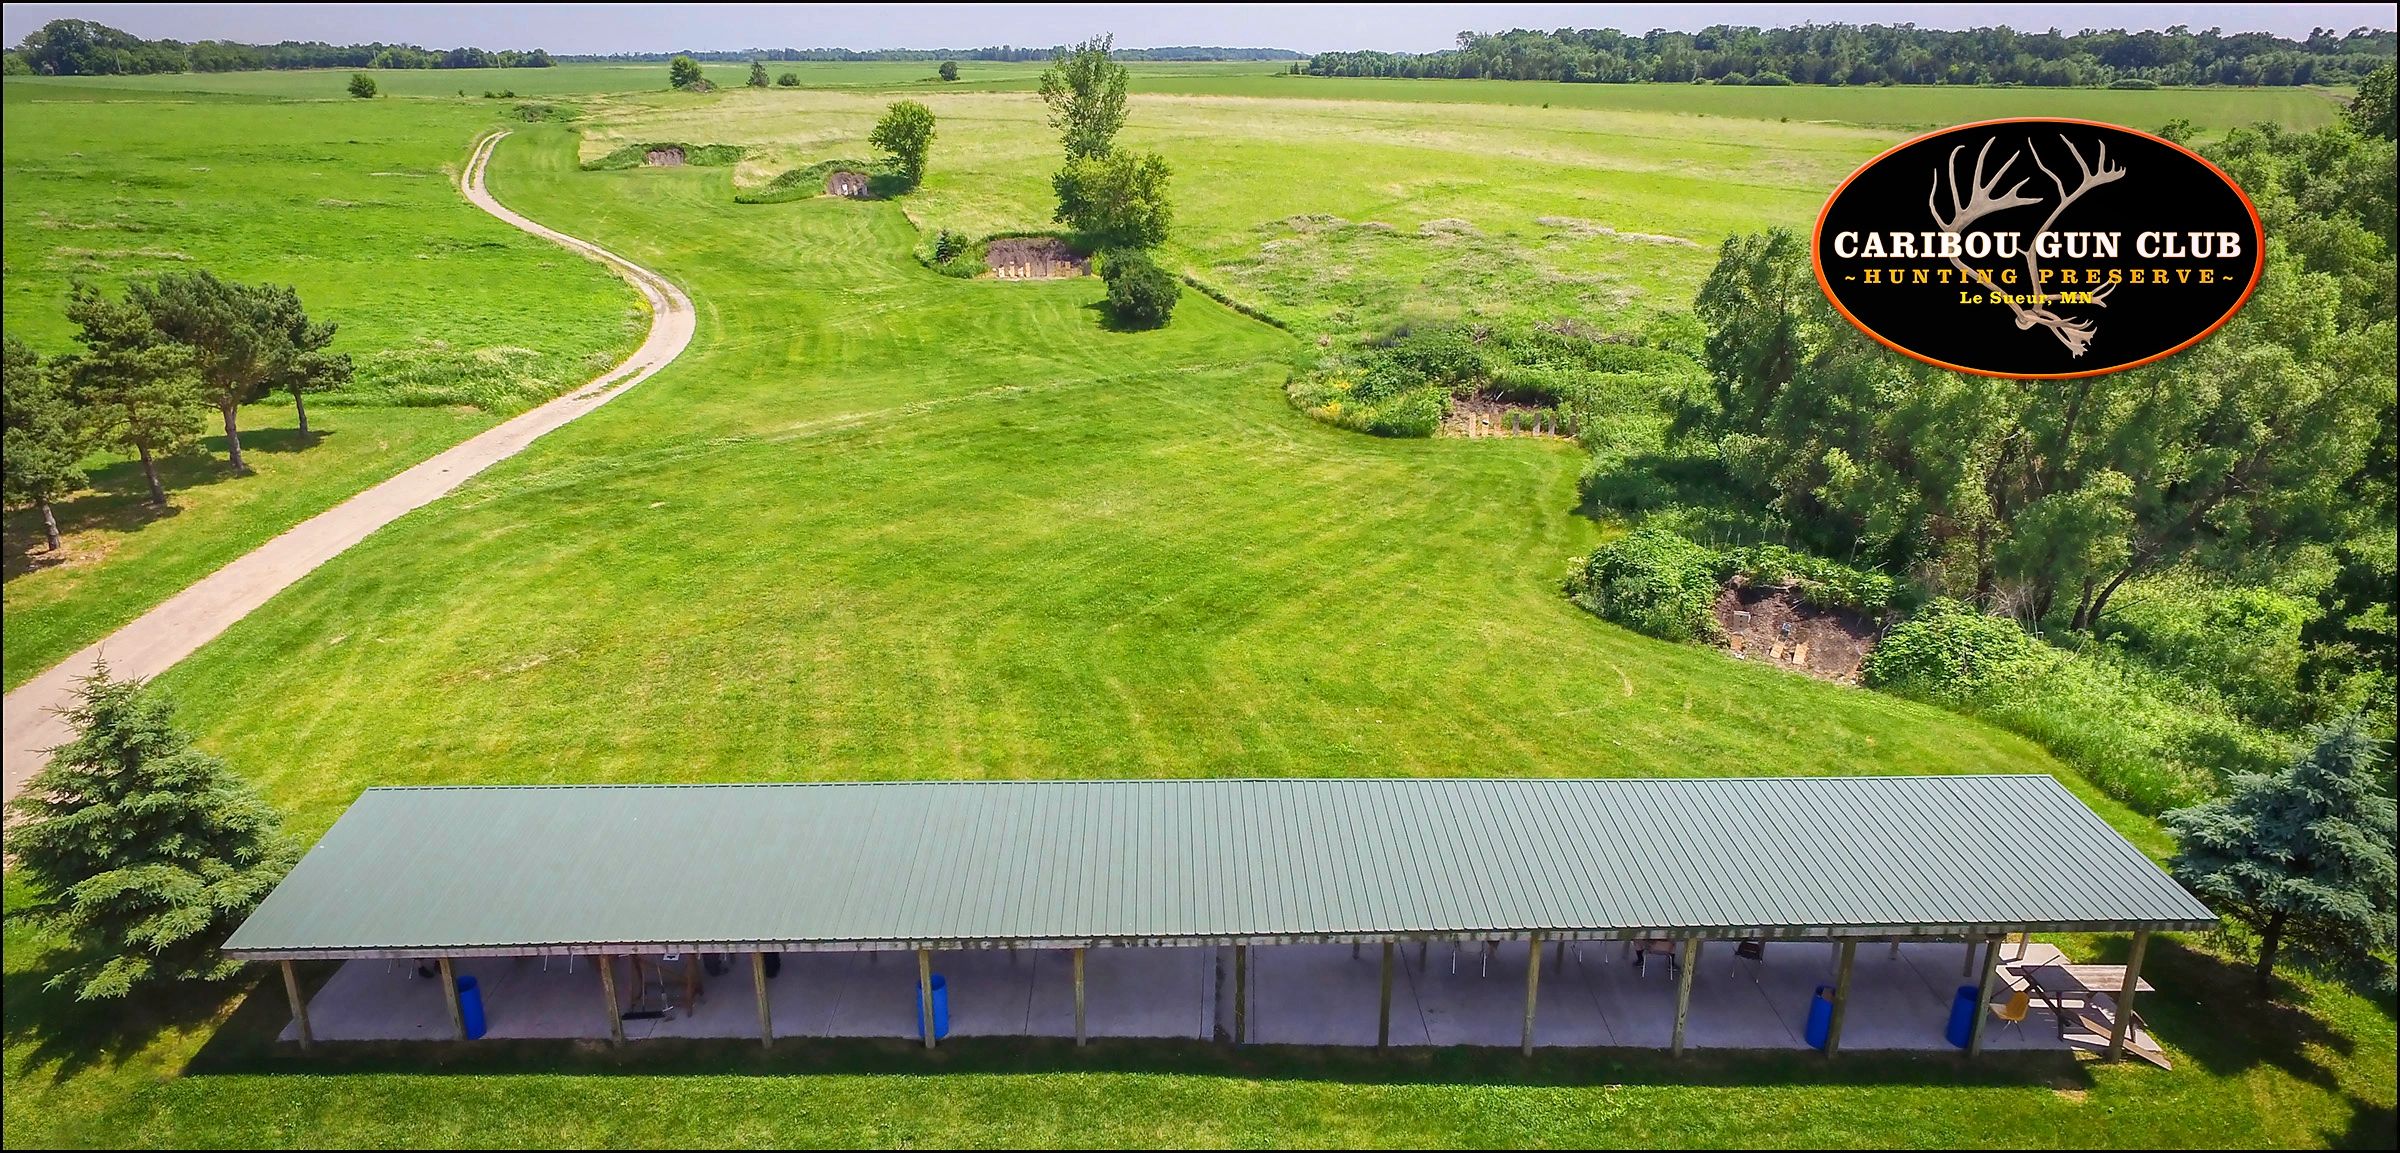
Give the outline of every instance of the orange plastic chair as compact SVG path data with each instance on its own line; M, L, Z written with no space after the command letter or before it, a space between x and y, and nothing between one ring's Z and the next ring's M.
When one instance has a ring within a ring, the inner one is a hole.
M2030 996L2028 991L2020 989L2013 992L2005 1004L1991 1006L1992 1013L2004 1023L2003 1028L2014 1026L2021 1028L2029 1013L2030 1003Z

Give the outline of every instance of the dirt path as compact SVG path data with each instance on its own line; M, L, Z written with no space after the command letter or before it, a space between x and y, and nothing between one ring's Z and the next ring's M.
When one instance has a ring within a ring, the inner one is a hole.
M478 141L460 183L465 196L478 207L520 229L600 260L642 292L652 307L652 324L646 340L629 358L584 387L517 416L435 456L302 523L206 577L114 633L6 694L0 713L0 796L11 798L72 733L54 710L68 702L75 684L104 655L115 675L150 678L164 671L304 575L403 514L443 496L475 474L636 385L675 358L689 343L696 327L691 302L673 283L593 244L544 227L502 206L485 190L484 173L495 146L508 132L499 132Z

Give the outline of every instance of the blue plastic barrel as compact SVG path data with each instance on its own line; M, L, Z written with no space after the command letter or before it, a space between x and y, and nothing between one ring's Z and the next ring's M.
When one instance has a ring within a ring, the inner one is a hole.
M1980 989L1973 985L1962 985L1957 987L1952 1004L1946 1032L1947 1041L1954 1046L1963 1049L1968 1047L1980 1005Z
M466 1037L471 1040L483 1038L487 1029L486 1014L477 979L471 975L459 975L455 982L461 1017Z
M931 975L929 983L933 1003L932 1016L935 1039L946 1038L950 1033L949 1010L949 1001L945 976L937 973ZM917 1017L920 1039L924 1038L925 1004L924 986L920 986L916 999Z
M1810 1006L1804 1035L1808 1046L1822 1050L1828 1045L1833 1007L1831 986L1821 985L1816 987Z

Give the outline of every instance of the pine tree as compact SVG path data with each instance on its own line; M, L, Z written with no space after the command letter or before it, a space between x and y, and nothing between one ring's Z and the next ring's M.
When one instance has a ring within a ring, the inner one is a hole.
M66 311L87 351L61 359L59 367L70 393L90 421L96 440L133 450L140 458L152 505L163 507L167 499L157 473L156 456L179 450L196 440L207 409L191 367L189 351L158 332L145 312L133 303L112 301L90 285L76 285Z
M2260 937L2256 979L2262 994L2269 989L2274 968L2286 946L2310 964L2367 976L2363 984L2389 991L2393 978L2390 956L2395 937L2395 801L2375 788L2374 773L2385 752L2354 723L2319 730L2315 745L2278 774L2244 774L2231 781L2228 795L2207 803L2166 813L2163 819L2182 841L2170 871L2200 898L2250 927Z
M278 814L220 760L200 750L174 725L172 703L137 680L114 680L104 664L80 684L77 701L66 713L81 735L62 748L10 806L21 823L10 835L10 852L38 903L30 915L59 929L72 943L79 960L51 977L50 988L71 989L80 1000L121 998L145 985L163 981L225 979L243 964L221 954L218 947L291 867L297 850L280 831Z
M4 370L0 370L0 408L5 414L4 469L0 469L0 490L10 505L30 504L38 511L49 551L55 552L62 546L52 503L87 483L80 466L86 443L80 416L55 375L43 363L39 355L17 337L6 337Z

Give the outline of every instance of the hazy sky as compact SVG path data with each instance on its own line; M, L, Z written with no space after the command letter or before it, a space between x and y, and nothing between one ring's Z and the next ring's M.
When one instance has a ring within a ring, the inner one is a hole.
M569 54L681 49L732 50L753 47L976 47L1000 44L1046 46L1112 30L1123 47L1199 45L1274 47L1311 51L1357 48L1420 52L1447 47L1461 29L1609 27L1637 33L1653 28L1692 29L1718 23L1778 26L1809 22L1902 23L1950 29L2001 24L2026 30L2189 26L2304 36L2313 28L2393 27L2394 7L2374 4L2065 4L1965 5L1785 4L1649 5L1503 4L1479 5L914 5L16 4L6 4L0 32L11 46L47 20L68 16L96 20L148 38L414 43L430 47L534 48Z

